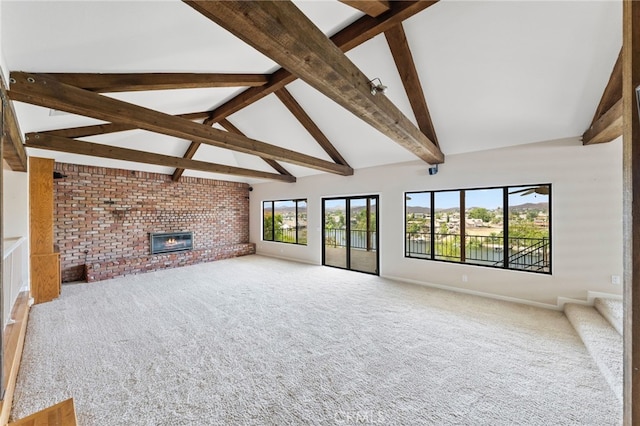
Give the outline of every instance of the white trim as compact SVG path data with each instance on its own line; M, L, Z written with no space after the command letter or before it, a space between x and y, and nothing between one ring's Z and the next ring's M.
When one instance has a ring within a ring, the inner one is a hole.
M403 282L450 291L467 294L505 301L522 304L552 310L561 311L562 309L557 305L550 304L512 297L499 295L478 291L456 287L431 283L397 277L393 276L380 276L383 278L390 279Z
M284 256L280 256L269 253L263 253L256 251L255 255L257 255L265 257L272 258L289 261L291 262L300 263L318 266L323 266L319 264L318 263L303 259L297 258L293 258Z
M557 299L558 310L564 310L564 306L567 304L575 304L587 306L593 306L593 301L577 299L569 298L560 296Z
M588 291L587 294L587 299L591 302L592 302L597 298L604 298L618 300L623 300L623 296L620 294L616 294L600 292L592 291Z
M27 241L25 237L15 237L13 238L7 238L3 240L3 259L7 259L10 254L18 247L20 246L23 241Z
M563 310L565 304L570 303L582 305L587 306L594 306L595 298L603 298L619 300L623 299L622 295L615 294L602 292L592 291L587 291L587 300L580 299L576 299L563 297L558 297L558 307Z
M539 302L507 296L500 295L473 290L457 287L432 283L386 275L378 275L382 278L426 287L433 288L466 294L515 303L546 309L557 311L563 311L565 304L572 303L587 306L593 306L595 298L606 298L618 300L623 300L622 296L616 294L592 291L588 291L587 300L577 299L559 296L555 305L553 304ZM312 265L323 266L315 262L299 259L256 252L256 255Z

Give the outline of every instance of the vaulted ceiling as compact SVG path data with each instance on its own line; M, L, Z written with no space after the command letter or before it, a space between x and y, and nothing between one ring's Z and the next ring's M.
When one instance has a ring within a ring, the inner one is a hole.
M10 93L29 154L66 162L151 171L179 176L197 176L254 183L273 179L287 182L316 173L335 173L347 176L361 168L420 159L429 164L445 162L448 155L582 135L609 111L616 102L615 85L614 65L621 47L621 5L619 1L530 2L488 1L390 2L380 1L211 2L205 1L36 2L3 0L0 7L3 73L11 72ZM369 81L377 77L389 90L373 95Z

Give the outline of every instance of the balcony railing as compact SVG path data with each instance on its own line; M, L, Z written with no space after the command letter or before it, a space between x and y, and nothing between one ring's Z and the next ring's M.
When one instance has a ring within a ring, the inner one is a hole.
M376 231L356 230L350 230L350 247L352 248L368 250L376 250ZM325 229L325 245L333 247L346 247L347 243L347 231L344 229Z
M466 235L462 245L460 234L435 234L433 245L435 252L432 257L431 233L406 233L406 256L410 257L454 261L489 266L504 267L511 269L545 272L550 272L550 238L522 238L510 237L507 241L507 253L505 266L505 241L503 236L492 236ZM464 256L461 254L464 245Z
M264 240L269 241L281 242L290 243L295 243L305 245L307 244L307 230L306 226L297 229L295 228L276 228L272 239L269 231L265 231Z

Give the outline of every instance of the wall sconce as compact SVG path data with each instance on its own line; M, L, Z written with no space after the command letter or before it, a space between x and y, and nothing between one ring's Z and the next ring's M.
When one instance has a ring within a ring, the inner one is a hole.
M379 78L375 78L367 82L370 84L370 88L371 94L375 96L378 93L386 94L388 87L382 84L381 80ZM377 85L375 82L377 79Z

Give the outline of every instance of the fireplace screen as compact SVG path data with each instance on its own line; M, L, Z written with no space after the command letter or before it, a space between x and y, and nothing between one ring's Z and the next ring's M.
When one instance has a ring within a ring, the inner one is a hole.
M180 251L193 250L193 232L175 232L173 233L150 233L150 244L151 254L163 253Z

